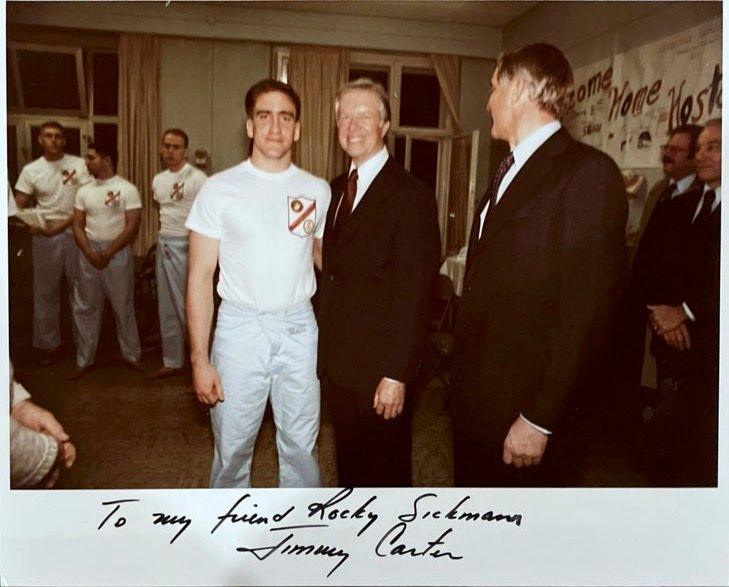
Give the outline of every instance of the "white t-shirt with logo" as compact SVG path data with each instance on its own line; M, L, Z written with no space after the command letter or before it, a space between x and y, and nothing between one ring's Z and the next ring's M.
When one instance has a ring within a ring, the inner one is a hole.
M51 215L68 216L72 215L77 191L79 187L92 181L83 159L74 155L64 154L58 161L49 161L43 156L24 166L16 183L15 189L35 197L39 208L48 211Z
M312 252L314 238L322 238L331 192L327 182L292 165L284 172L270 173L256 168L247 160L241 164L210 177L199 192L186 223L186 227L205 236L219 240L220 275L218 292L222 299L264 311L284 310L310 298L316 290Z
M175 172L168 170L163 171L155 176L152 183L153 194L160 207L160 234L164 236L187 236L188 232L185 226L185 222L192 206L194 200L207 177L203 172L186 162L181 169Z
M86 213L86 219L85 231L89 240L94 241L112 241L124 230L126 222L125 212L130 210L141 209L142 205L137 188L128 181L118 175L114 176L105 180L96 180L81 187L76 196L75 208Z

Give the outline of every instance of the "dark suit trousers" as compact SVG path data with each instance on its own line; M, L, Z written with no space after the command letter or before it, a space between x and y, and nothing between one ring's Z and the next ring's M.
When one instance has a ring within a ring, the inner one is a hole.
M358 393L335 384L325 378L323 389L335 430L338 477L338 486L353 487L408 487L412 485L411 468L411 402L406 399L404 411L397 418L386 420L377 414L372 406L375 389L369 394Z

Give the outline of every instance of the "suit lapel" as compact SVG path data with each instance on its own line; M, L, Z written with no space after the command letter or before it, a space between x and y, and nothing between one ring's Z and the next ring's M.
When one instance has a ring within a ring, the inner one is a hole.
M382 169L377 175L370 185L360 201L352 212L338 239L337 246L340 247L352 235L357 231L358 227L365 223L370 216L392 195L393 175L396 165L393 160L389 158Z
M535 198L540 187L555 167L554 159L563 153L571 140L569 133L562 127L538 149L532 155L520 170L507 188L497 206L490 215L486 231L478 242L477 252L483 249L489 241L515 213Z

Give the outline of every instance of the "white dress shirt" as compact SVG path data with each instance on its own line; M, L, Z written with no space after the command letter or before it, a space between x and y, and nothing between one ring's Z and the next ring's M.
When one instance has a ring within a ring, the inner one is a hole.
M496 202L498 204L506 190L521 169L535 152L554 134L561 128L561 124L557 119L541 127L532 133L515 146L512 152L514 162L502 180L497 193ZM484 222L489 206L488 202L480 216L479 238L481 236Z
M352 211L357 207L366 192L375 178L380 172L389 158L389 154L386 145L382 149L358 167L352 161L348 172L348 176L355 167L358 173L357 187L355 197L353 202ZM337 215L343 199L344 198L340 198L337 210Z
M674 190L671 195L671 199L672 199L683 193L687 191L695 179L697 174L693 173L677 181L671 179L668 185L673 185L678 186Z

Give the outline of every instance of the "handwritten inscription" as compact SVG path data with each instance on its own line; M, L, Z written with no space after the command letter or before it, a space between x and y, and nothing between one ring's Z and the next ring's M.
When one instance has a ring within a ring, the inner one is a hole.
M382 514L376 510L380 500L376 494L359 495L351 488L344 488L322 501L311 501L297 513L297 505L289 505L275 509L266 509L266 503L261 508L250 492L238 497L224 512L214 518L209 534L224 534L236 529L235 551L258 561L304 557L332 562L326 567L326 577L330 577L355 554L364 555L368 552L378 558L426 558L434 560L454 562L464 559L464 554L455 550L447 543L459 527L497 523L521 527L523 517L520 513L501 513L475 506L469 494L442 504L443 498L432 492L420 494L400 513L383 526L386 530L377 532L378 522L382 521ZM104 514L97 528L101 531L121 531L129 523L145 518L142 500L133 498L101 502ZM169 544L173 544L185 533L189 533L195 524L188 514L157 511L151 514L153 526L170 527L177 530L170 538ZM332 536L340 540L350 532L348 547L337 543ZM255 534L254 544L248 542L245 531Z

